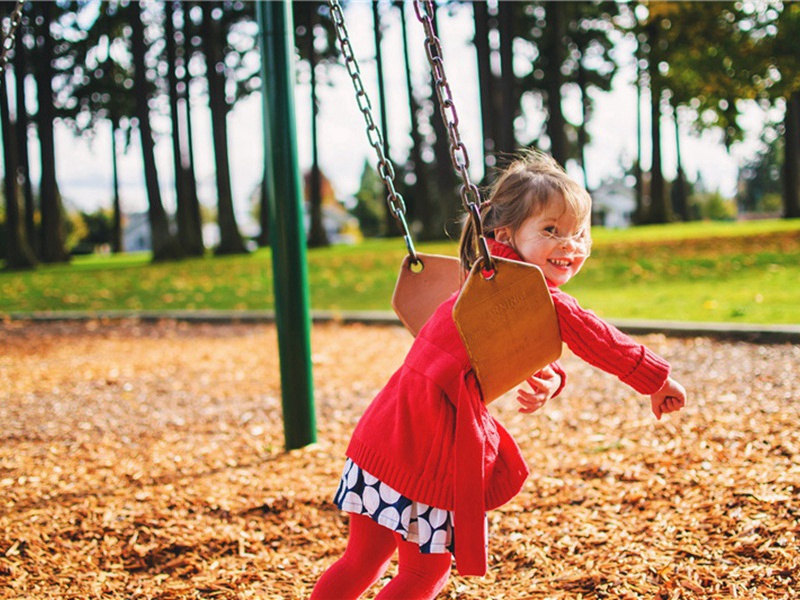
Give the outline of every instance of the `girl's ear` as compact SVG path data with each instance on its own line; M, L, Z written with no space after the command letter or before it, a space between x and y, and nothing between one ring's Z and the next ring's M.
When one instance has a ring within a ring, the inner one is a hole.
M494 236L497 241L502 243L507 244L511 241L511 233L510 228L506 226L507 227L500 227L493 230Z

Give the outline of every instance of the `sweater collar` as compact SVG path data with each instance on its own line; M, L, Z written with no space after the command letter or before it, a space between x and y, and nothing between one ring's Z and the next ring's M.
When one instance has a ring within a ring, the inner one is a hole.
M502 243L491 237L486 236L486 239L491 255L501 258L504 258L522 262L521 258L513 248L506 244Z

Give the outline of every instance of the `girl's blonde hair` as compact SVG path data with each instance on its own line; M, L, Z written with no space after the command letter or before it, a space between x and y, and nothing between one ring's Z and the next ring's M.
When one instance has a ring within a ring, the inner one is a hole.
M587 191L567 175L563 168L550 156L539 151L526 151L518 156L503 169L499 177L490 189L489 199L481 205L481 215L484 233L487 234L500 227L508 227L515 231L530 217L538 215L553 201L563 202L564 212L572 214L577 222L589 225L591 213L591 199ZM480 254L476 244L473 222L467 217L460 239L459 252L462 267L469 270Z

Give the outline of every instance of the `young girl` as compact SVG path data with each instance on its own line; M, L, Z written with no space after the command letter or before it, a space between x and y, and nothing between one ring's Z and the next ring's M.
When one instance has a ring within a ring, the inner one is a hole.
M434 598L448 580L452 553L461 575L484 575L487 561L486 511L502 505L518 493L528 474L526 463L510 434L488 413L451 314L457 294L443 303L420 331L403 364L365 411L348 446L346 465L334 500L341 509L351 514L348 544L343 556L324 573L313 590L312 600L357 598L383 574L396 549L399 553L398 574L377 594L380 599ZM577 304L575 299L558 289L579 272L589 254L591 201L587 192L569 178L553 159L539 153L531 153L512 162L495 184L481 211L492 255L528 262L542 268L556 309L562 339L574 354L623 381L641 394L650 395L652 412L659 418L684 406L685 390L669 376L669 365L661 358ZM555 362L527 380L532 390L519 389L517 397L523 412L534 412L563 389L566 375ZM461 264L468 269L477 258L469 222L460 239Z

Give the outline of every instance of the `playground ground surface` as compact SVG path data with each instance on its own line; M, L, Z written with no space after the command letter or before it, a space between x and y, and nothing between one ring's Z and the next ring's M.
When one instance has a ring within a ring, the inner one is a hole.
M304 450L284 452L275 327L268 324L204 324L83 321L70 323L0 323L0 598L159 598L306 598L321 572L344 550L347 519L331 505L349 434L366 405L400 362L412 339L401 327L327 323L313 326L312 341L319 444ZM490 513L490 568L482 579L452 577L441 598L548 599L607 598L800 598L800 456L800 345L713 341L704 337L669 338L653 333L639 338L668 359L690 395L686 410L657 422L649 412L647 399L567 353L563 361L570 378L564 394L533 415L519 414L510 395L490 408L515 436L533 472L521 493L507 505Z

